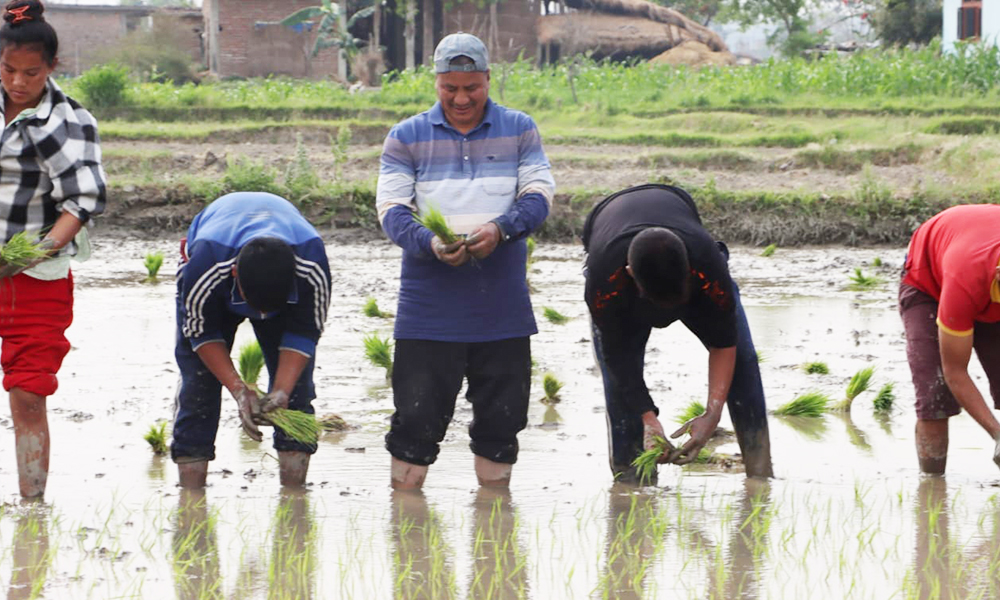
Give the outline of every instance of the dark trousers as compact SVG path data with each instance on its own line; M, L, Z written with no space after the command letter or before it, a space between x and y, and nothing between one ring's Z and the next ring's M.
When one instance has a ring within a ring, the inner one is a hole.
M175 356L180 372L180 383L175 398L175 409L171 455L174 460L215 460L215 442L221 411L221 384L207 368L193 349L188 339L183 336L179 324L176 335ZM263 352L267 371L272 382L277 369L280 342L285 329L281 315L269 320L250 320ZM316 397L312 374L315 362L311 359L290 394L289 408L311 414L315 412L310 402ZM315 453L317 446L295 442L278 428L274 428L273 444L276 450ZM220 326L227 349L231 351L236 331L244 317L227 312L224 322Z
M734 296L738 334L736 363L732 382L727 399L727 404L749 475L770 475L770 456L768 427L765 400L756 352L740 297L738 288L734 282ZM602 353L600 332L592 325L595 356L602 373L604 383L611 469L616 475L630 473L632 461L643 451L643 427L641 415L629 411L627 407L615 400L618 396L612 388ZM765 472L751 472L751 463L755 470L763 469L766 462ZM669 426L665 433L671 434Z
M469 427L471 452L494 462L512 464L516 462L518 450L517 434L526 427L531 375L530 341L527 337L480 343L467 343L401 339L396 341L392 382L395 410L385 445L393 457L414 465L429 465L434 463L454 412L457 397L465 377L469 380L466 398L472 404L473 420Z

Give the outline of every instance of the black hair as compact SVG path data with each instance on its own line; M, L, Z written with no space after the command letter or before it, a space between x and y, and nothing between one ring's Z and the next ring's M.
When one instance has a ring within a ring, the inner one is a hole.
M690 286L690 269L687 251L682 240L670 230L658 227L652 227L642 231L633 238L628 251L628 264L637 283L651 300L668 304L677 304L686 300Z
M236 264L236 275L242 295L250 307L259 312L274 312L284 307L294 285L296 264L294 252L285 241L273 237L258 237L245 244L238 254Z
M461 66L474 65L475 61L471 57L464 55L460 55L453 58L449 61L449 66Z
M42 54L44 60L51 67L55 67L59 46L58 37L53 27L44 19L43 14L45 10L44 6L40 0L14 0L7 3L4 9L3 16L4 23L0 29L0 54L8 47L22 47L37 48Z

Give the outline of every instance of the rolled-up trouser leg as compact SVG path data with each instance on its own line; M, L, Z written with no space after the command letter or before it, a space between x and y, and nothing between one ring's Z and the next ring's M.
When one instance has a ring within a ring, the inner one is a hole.
M747 477L773 477L773 472L770 451L769 435L765 400L757 356L744 310L741 303L738 287L733 283L738 334L736 363L733 378L727 400L727 404L744 461Z
M526 427L531 378L530 338L522 337L481 343L469 344L466 372L468 383L467 400L473 405L473 420L469 427L471 440L470 447L474 454L495 463L512 464L516 462L518 451L517 434Z

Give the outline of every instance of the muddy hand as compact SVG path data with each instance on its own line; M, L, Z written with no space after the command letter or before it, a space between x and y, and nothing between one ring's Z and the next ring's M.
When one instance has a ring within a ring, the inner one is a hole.
M288 408L289 400L289 395L285 392L281 390L274 390L262 398L263 404L262 412L267 413L279 408L286 409Z
M492 254L500 242L501 237L499 227L496 223L491 222L477 228L466 238L465 243L468 252L475 258L481 260Z
M450 244L445 244L439 237L433 236L431 243L432 251L439 260L451 266L456 267L460 266L469 260L470 256L465 246L465 240L458 240Z
M666 435L661 424L652 410L642 415L643 425L643 450L651 449L657 446L657 438L664 440L666 444L666 448L658 460L658 464L667 462L671 453L674 449L673 445L666 439Z
M1000 467L1000 435L997 436L996 444L993 457L993 461Z
M262 435L257 425L261 420L261 400L258 392L246 386L242 386L232 394L238 403L239 414L241 425L246 434L252 439L259 442L262 441Z
M675 439L687 433L691 436L688 441L673 451L668 458L669 462L679 465L691 463L698 457L699 453L714 433L719 419L711 417L706 413L700 416L690 420L684 424L671 435L671 439Z

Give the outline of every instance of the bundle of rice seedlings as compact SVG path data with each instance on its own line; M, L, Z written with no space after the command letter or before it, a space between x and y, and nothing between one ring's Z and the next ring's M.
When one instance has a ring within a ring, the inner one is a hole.
M157 279L157 274L163 263L164 259L164 254L161 252L151 252L146 254L143 262L148 274L146 280L149 281L153 281Z
M769 257L773 255L777 248L777 244L771 244L764 248L761 254L762 257Z
M700 401L692 401L688 406L673 419L677 422L683 424L705 413L706 407Z
M536 248L536 242L533 237L529 237L526 239L527 253L527 265L529 269L533 262L533 254Z
M652 448L648 449L643 452L633 460L632 465L636 470L639 477L640 484L644 484L651 481L656 472L658 461L663 454L674 449L673 445L663 437L655 436L653 440L654 444Z
M0 246L0 260L5 264L17 267L24 267L36 260L49 256L49 251L41 247L39 242L33 242L27 232L22 231L15 234L9 239L7 243Z
M166 441L166 421L156 424L151 425L148 431L143 438L150 446L155 455L165 455L168 451L168 447Z
M364 337L363 341L365 349L365 354L367 358L372 364L386 369L386 378L391 380L393 366L392 355L392 343L390 338L380 338L375 332Z
M287 436L300 443L307 444L316 444L320 433L320 427L313 415L290 409L279 408L263 413L263 417L269 421L272 425L282 430Z
M854 399L863 392L869 389L875 369L874 365L862 369L855 373L852 377L845 392L845 399L831 407L830 410L835 411L849 411Z
M363 308L364 315L371 318L389 318L394 316L390 313L380 310L374 297L368 297Z
M556 310L550 307L543 307L543 313L544 317L550 322L557 325L561 324L565 324L569 319L565 316L560 313Z
M872 263L873 267L877 268L881 268L883 266L883 262L881 258L879 257L875 257Z
M345 420L338 415L332 413L323 416L316 420L321 431L328 432L340 432L348 430L349 426Z
M546 373L543 377L543 388L545 395L542 401L551 404L558 403L561 399L557 396L564 384L560 381L551 373Z
M890 382L885 384L878 392L873 402L874 408L877 412L887 412L891 410L895 399L894 390L894 384Z
M756 358L759 365L768 361L768 355L764 352L760 350L756 350Z
M868 290L880 284L882 280L878 277L865 275L860 268L855 268L854 274L849 277L851 283L848 285L848 289L854 291L863 291Z
M422 216L414 214L414 219L419 223L434 233L440 240L446 244L452 243L458 240L458 236L450 229L445 218L442 213L432 206L428 206L426 213Z
M775 415L792 416L815 417L821 416L826 412L831 399L826 395L817 391L810 391L779 407L773 411Z
M261 372L265 363L263 353L258 341L255 340L241 346L238 361L238 369L241 379L249 386L259 391L257 384Z
M826 363L821 361L814 361L805 363L802 368L806 373L811 374L820 374L824 375L829 374L829 369Z

